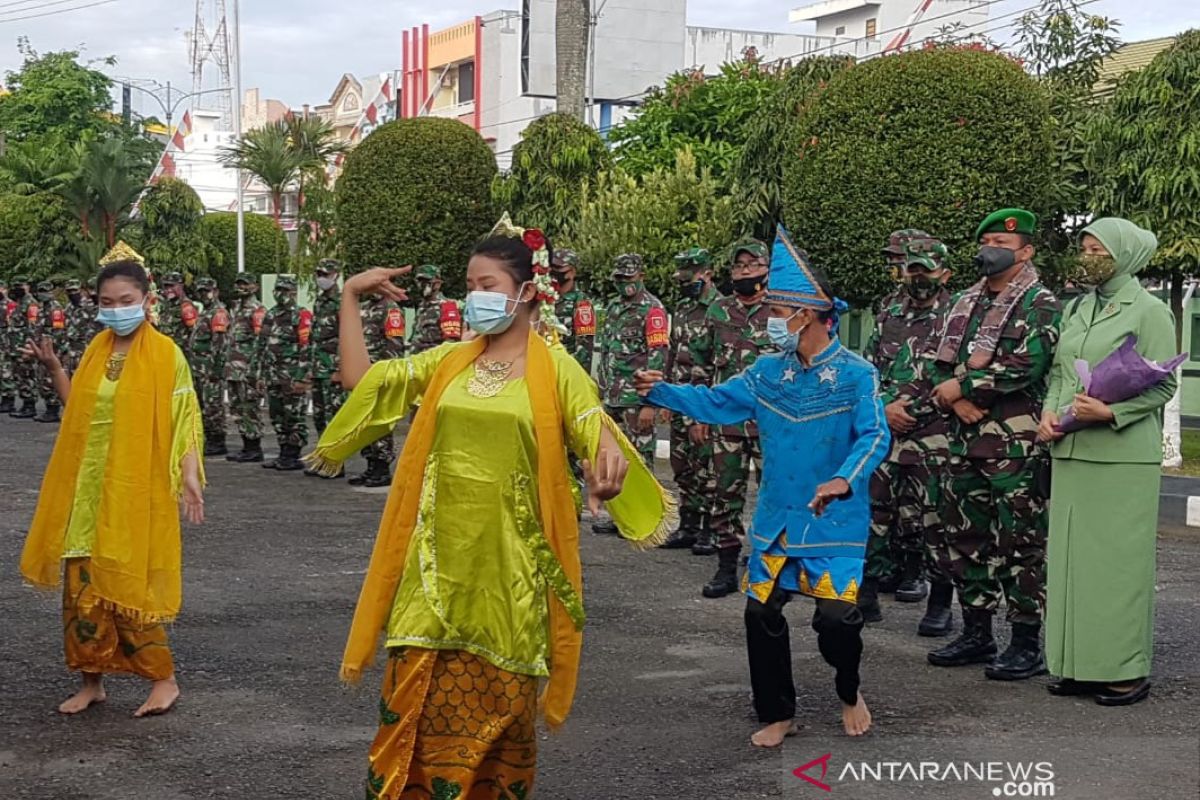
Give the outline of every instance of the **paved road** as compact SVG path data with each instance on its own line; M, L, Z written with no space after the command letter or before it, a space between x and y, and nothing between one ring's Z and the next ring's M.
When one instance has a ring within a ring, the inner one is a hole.
M854 783L862 762L1052 760L1059 796L1120 800L1198 796L1200 693L1200 538L1163 538L1160 549L1157 685L1152 701L1130 709L1101 709L1088 701L1049 698L1042 679L1016 686L988 682L979 669L935 670L923 661L928 642L913 635L918 609L888 605L885 622L867 632L863 686L879 724L873 736L855 744L840 735L830 674L817 653L804 601L791 605L795 665L805 730L780 753L754 752L746 743L752 729L739 600L703 601L696 591L713 569L712 561L669 552L636 553L618 541L585 534L583 545L589 618L580 687L574 714L562 732L546 735L541 744L538 797L547 800L634 798L729 800L827 795L790 771L828 753L834 798L991 797L993 784L934 782ZM185 609L172 634L184 696L174 714L138 722L128 716L141 700L142 685L130 679L112 681L107 704L80 718L62 719L52 710L74 685L61 664L59 601L21 586L16 561L54 431L46 426L0 418L0 618L0 798L190 800L197 798L361 798L365 751L373 734L378 674L371 674L364 689L347 691L337 683L336 666L384 496L249 466L210 462L209 524L185 531ZM819 763L804 773L819 779Z

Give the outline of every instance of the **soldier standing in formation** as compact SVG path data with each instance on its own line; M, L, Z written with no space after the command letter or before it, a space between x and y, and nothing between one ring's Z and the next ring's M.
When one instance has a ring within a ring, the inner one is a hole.
M17 304L10 310L8 322L9 348L12 354L13 378L19 403L11 413L12 417L20 419L34 419L37 415L38 376L39 372L38 362L18 355L31 339L40 336L42 320L40 304L31 291L31 280L26 276L20 275L13 278L11 297Z
M598 382L607 413L620 425L647 465L653 468L656 442L655 431L656 408L644 402L635 389L633 377L638 370L664 371L670 342L668 318L663 304L644 287L644 259L638 254L623 254L616 259L612 277L618 296L608 304L598 346L600 350ZM618 531L610 520L592 525L595 532L615 535Z
M67 317L65 309L55 296L56 286L53 280L44 280L38 284L38 301L41 307L41 328L40 335L51 342L56 354L65 354L67 347ZM52 382L50 373L40 364L36 364L38 384L38 393L44 404L44 413L36 418L36 422L52 424L60 422L61 417L60 412L61 404Z
M388 300L381 294L370 294L360 298L360 310L365 344L372 363L390 359L402 358L406 352L405 338L406 328L403 310L395 302ZM363 449L361 453L367 461L367 470L361 474L350 478L348 482L352 485L368 487L381 487L391 485L391 464L394 459L394 433L389 433Z
M205 432L204 457L227 455L226 437L225 380L230 322L229 312L220 299L216 281L210 277L196 278L194 286L199 302L205 307L193 329L190 344L192 359L191 366L202 412Z
M749 238L736 243L732 251L732 280L733 296L720 299L710 306L707 317L708 334L692 345L693 357L703 366L714 385L727 381L751 366L762 353L775 352L766 329L770 311L765 302L770 253L768 246L759 240ZM702 588L703 597L718 598L738 591L737 568L745 537L742 515L745 507L751 464L761 471L761 453L757 425L752 421L743 424L719 427L713 439L713 466L715 481L710 527L717 544L718 567L713 579Z
M311 366L310 341L312 326L312 311L297 307L297 283L294 275L278 275L274 293L275 307L268 313L260 338L259 379L266 393L271 420L279 445L279 457L263 464L264 468L295 472L304 468L299 458L308 438L306 402L311 385Z
M73 375L78 367L83 354L92 339L101 330L96 320L97 309L89 293L84 291L82 282L77 279L68 279L65 285L68 301L66 309L67 319L67 329L65 353L63 363L68 375Z
M0 413L11 413L15 410L16 388L13 373L13 365L15 349L10 343L9 328L9 318L17 304L9 298L7 282L0 278Z
M713 449L709 426L673 413L671 423L670 452L671 465L680 494L680 527L662 546L668 549L691 549L695 555L712 555L717 549L708 523L714 485L712 465ZM711 307L723 297L712 283L713 273L712 257L707 249L693 247L675 257L677 269L675 278L680 287L681 299L672 318L671 342L666 373L668 381L675 384L712 386L712 376L705 364L699 362L693 352L693 343L702 341L709 336L708 315Z
M926 525L936 525L936 490L931 495L928 484L939 477L936 468L941 458L937 438L945 439L945 418L927 403L918 408L904 392L914 379L917 359L925 352L927 342L950 298L945 285L952 275L945 265L947 251L942 242L918 231L895 231L882 252L896 273L901 290L892 295L892 301L877 315L875 328L863 354L879 371L881 395L892 436L890 455L873 476L870 484L872 523L863 581L857 603L867 623L883 620L878 598L884 579L899 572L902 578L894 591L899 602L920 602L930 590L930 610L917 631L925 636L949 634L951 627L950 603L954 586L931 563L926 542ZM923 570L928 572L934 588L928 590L922 578Z
M411 347L413 355L425 352L446 342L462 340L463 331L462 307L459 302L448 298L441 292L443 284L441 270L437 265L426 264L418 267L414 273L417 288L416 315Z
M342 271L342 265L335 259L323 259L318 264L315 271L318 294L314 301L311 345L312 375L313 380L312 401L313 422L319 437L323 433L329 421L334 417L344 401L345 395L339 382L334 380L338 370L339 313L341 302L338 280ZM306 474L316 477L319 473L312 470L306 470Z
M1041 283L1033 264L1036 217L1025 209L1003 209L988 216L975 232L980 249L975 261L982 280L953 300L922 361L930 398L949 416L949 462L944 472L940 503L941 539L937 547L939 565L953 579L964 614L963 634L947 646L928 654L929 663L944 667L986 662L985 676L998 680L1022 680L1046 672L1039 636L1045 599L1045 549L1047 530L1047 456L1037 437L1048 374L1058 336L1062 305ZM991 621L1003 595L1012 632L1009 647L997 657Z
M156 305L158 318L157 326L160 331L171 338L182 351L190 364L191 360L190 344L191 334L199 316L199 311L185 294L183 275L179 272L173 271L165 274L162 279L162 302Z
M551 260L551 273L559 298L555 308L557 317L567 332L562 338L563 345L590 375L592 370L597 324L596 310L593 302L577 285L577 272L580 261L576 252L569 249L554 250Z
M255 369L260 347L260 338L267 311L257 297L258 287L256 278L248 274L239 274L234 283L235 301L231 311L231 334L225 371L230 409L237 429L242 439L242 451L227 456L227 460L239 463L261 462L263 458L261 442L262 426L259 406L262 400Z

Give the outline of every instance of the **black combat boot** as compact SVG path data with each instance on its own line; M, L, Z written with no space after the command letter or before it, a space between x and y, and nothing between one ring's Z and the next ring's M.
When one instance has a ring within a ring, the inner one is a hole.
M205 441L204 456L208 457L227 456L228 452L226 441L226 436L224 432L205 435Z
M15 397L5 397L0 399L0 414L12 413L15 409Z
M350 486L362 486L369 475L370 469L368 465L368 470L361 473L350 476L347 481Z
M889 594L894 593L901 582L902 578L902 574L901 569L897 567L893 572L878 578L878 593Z
M692 546L691 551L693 555L702 556L709 556L714 555L718 552L717 541L717 536L711 527L711 516L707 514L702 515L696 543Z
M953 622L952 603L954 588L951 582L937 582L932 584L929 595L926 611L918 626L918 635L925 637L943 637L949 635L953 629Z
M696 544L701 527L701 516L696 512L683 510L681 514L679 528L671 534L661 546L664 549L684 549L691 548Z
M252 439L242 436L242 449L240 452L227 455L226 460L231 462L240 463L255 463L263 461L263 454L260 439Z
M941 649L928 653L927 658L932 665L948 667L991 662L997 652L997 648L992 634L992 622L993 612L989 610L963 608L963 632L959 637Z
M605 518L605 519L593 521L592 526L592 533L600 535L619 536L619 530L611 518Z
M368 469L361 485L367 488L377 488L390 486L392 478L389 463L385 460L370 460L368 463Z
M32 419L37 416L36 407L36 402L24 401L14 410L10 412L10 416L17 419Z
M1013 622L1010 646L985 669L985 675L990 679L1004 681L1025 680L1047 672L1039 639L1040 623L1017 623Z
M878 597L879 579L875 577L865 576L859 589L856 604L863 617L864 621L868 623L875 623L882 622L883 618L882 612Z
M707 598L720 598L737 592L739 587L737 577L739 553L740 547L722 548L718 552L719 565L715 575L702 589L702 595Z
M35 418L35 421L40 423L55 424L59 423L61 420L59 404L54 403L47 403L44 412L39 416Z
M293 445L288 445L281 448L281 452L280 457L276 460L275 469L279 471L299 471L304 469L304 465L300 460L301 447Z
M928 594L928 586L923 577L922 570L924 559L924 554L920 552L904 552L901 581L895 591L895 598L898 602L909 603L917 603L925 600Z

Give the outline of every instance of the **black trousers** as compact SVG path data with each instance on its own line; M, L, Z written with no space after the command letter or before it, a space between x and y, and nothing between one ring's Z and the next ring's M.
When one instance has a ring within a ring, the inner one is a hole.
M788 623L783 614L783 608L791 599L791 593L776 587L765 603L749 597L744 614L749 662L755 709L760 722L770 724L791 719L795 716L796 693L793 680ZM824 660L835 669L835 689L840 700L847 705L856 705L859 687L859 667L863 648L861 634L865 622L856 604L839 600L817 599L811 627L817 632L818 646Z

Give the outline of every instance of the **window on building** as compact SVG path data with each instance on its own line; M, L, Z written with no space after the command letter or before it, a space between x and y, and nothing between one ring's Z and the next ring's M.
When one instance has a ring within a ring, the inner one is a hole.
M865 36L872 39L875 38L877 31L877 18L871 18L866 21L865 32Z
M521 21L521 60L520 64L521 94L527 94L529 90L530 44L530 23L531 19L530 6L530 0L522 0Z
M357 97L353 95L348 95L343 102L343 111L354 111L359 109L359 102Z
M1191 321L1190 339L1192 344L1190 360L1194 362L1200 361L1200 315L1193 314Z
M475 63L471 61L459 65L457 79L458 84L457 91L457 103L462 104L469 103L475 101Z
M835 29L835 36L841 36L845 35L846 30L845 26L837 26Z

